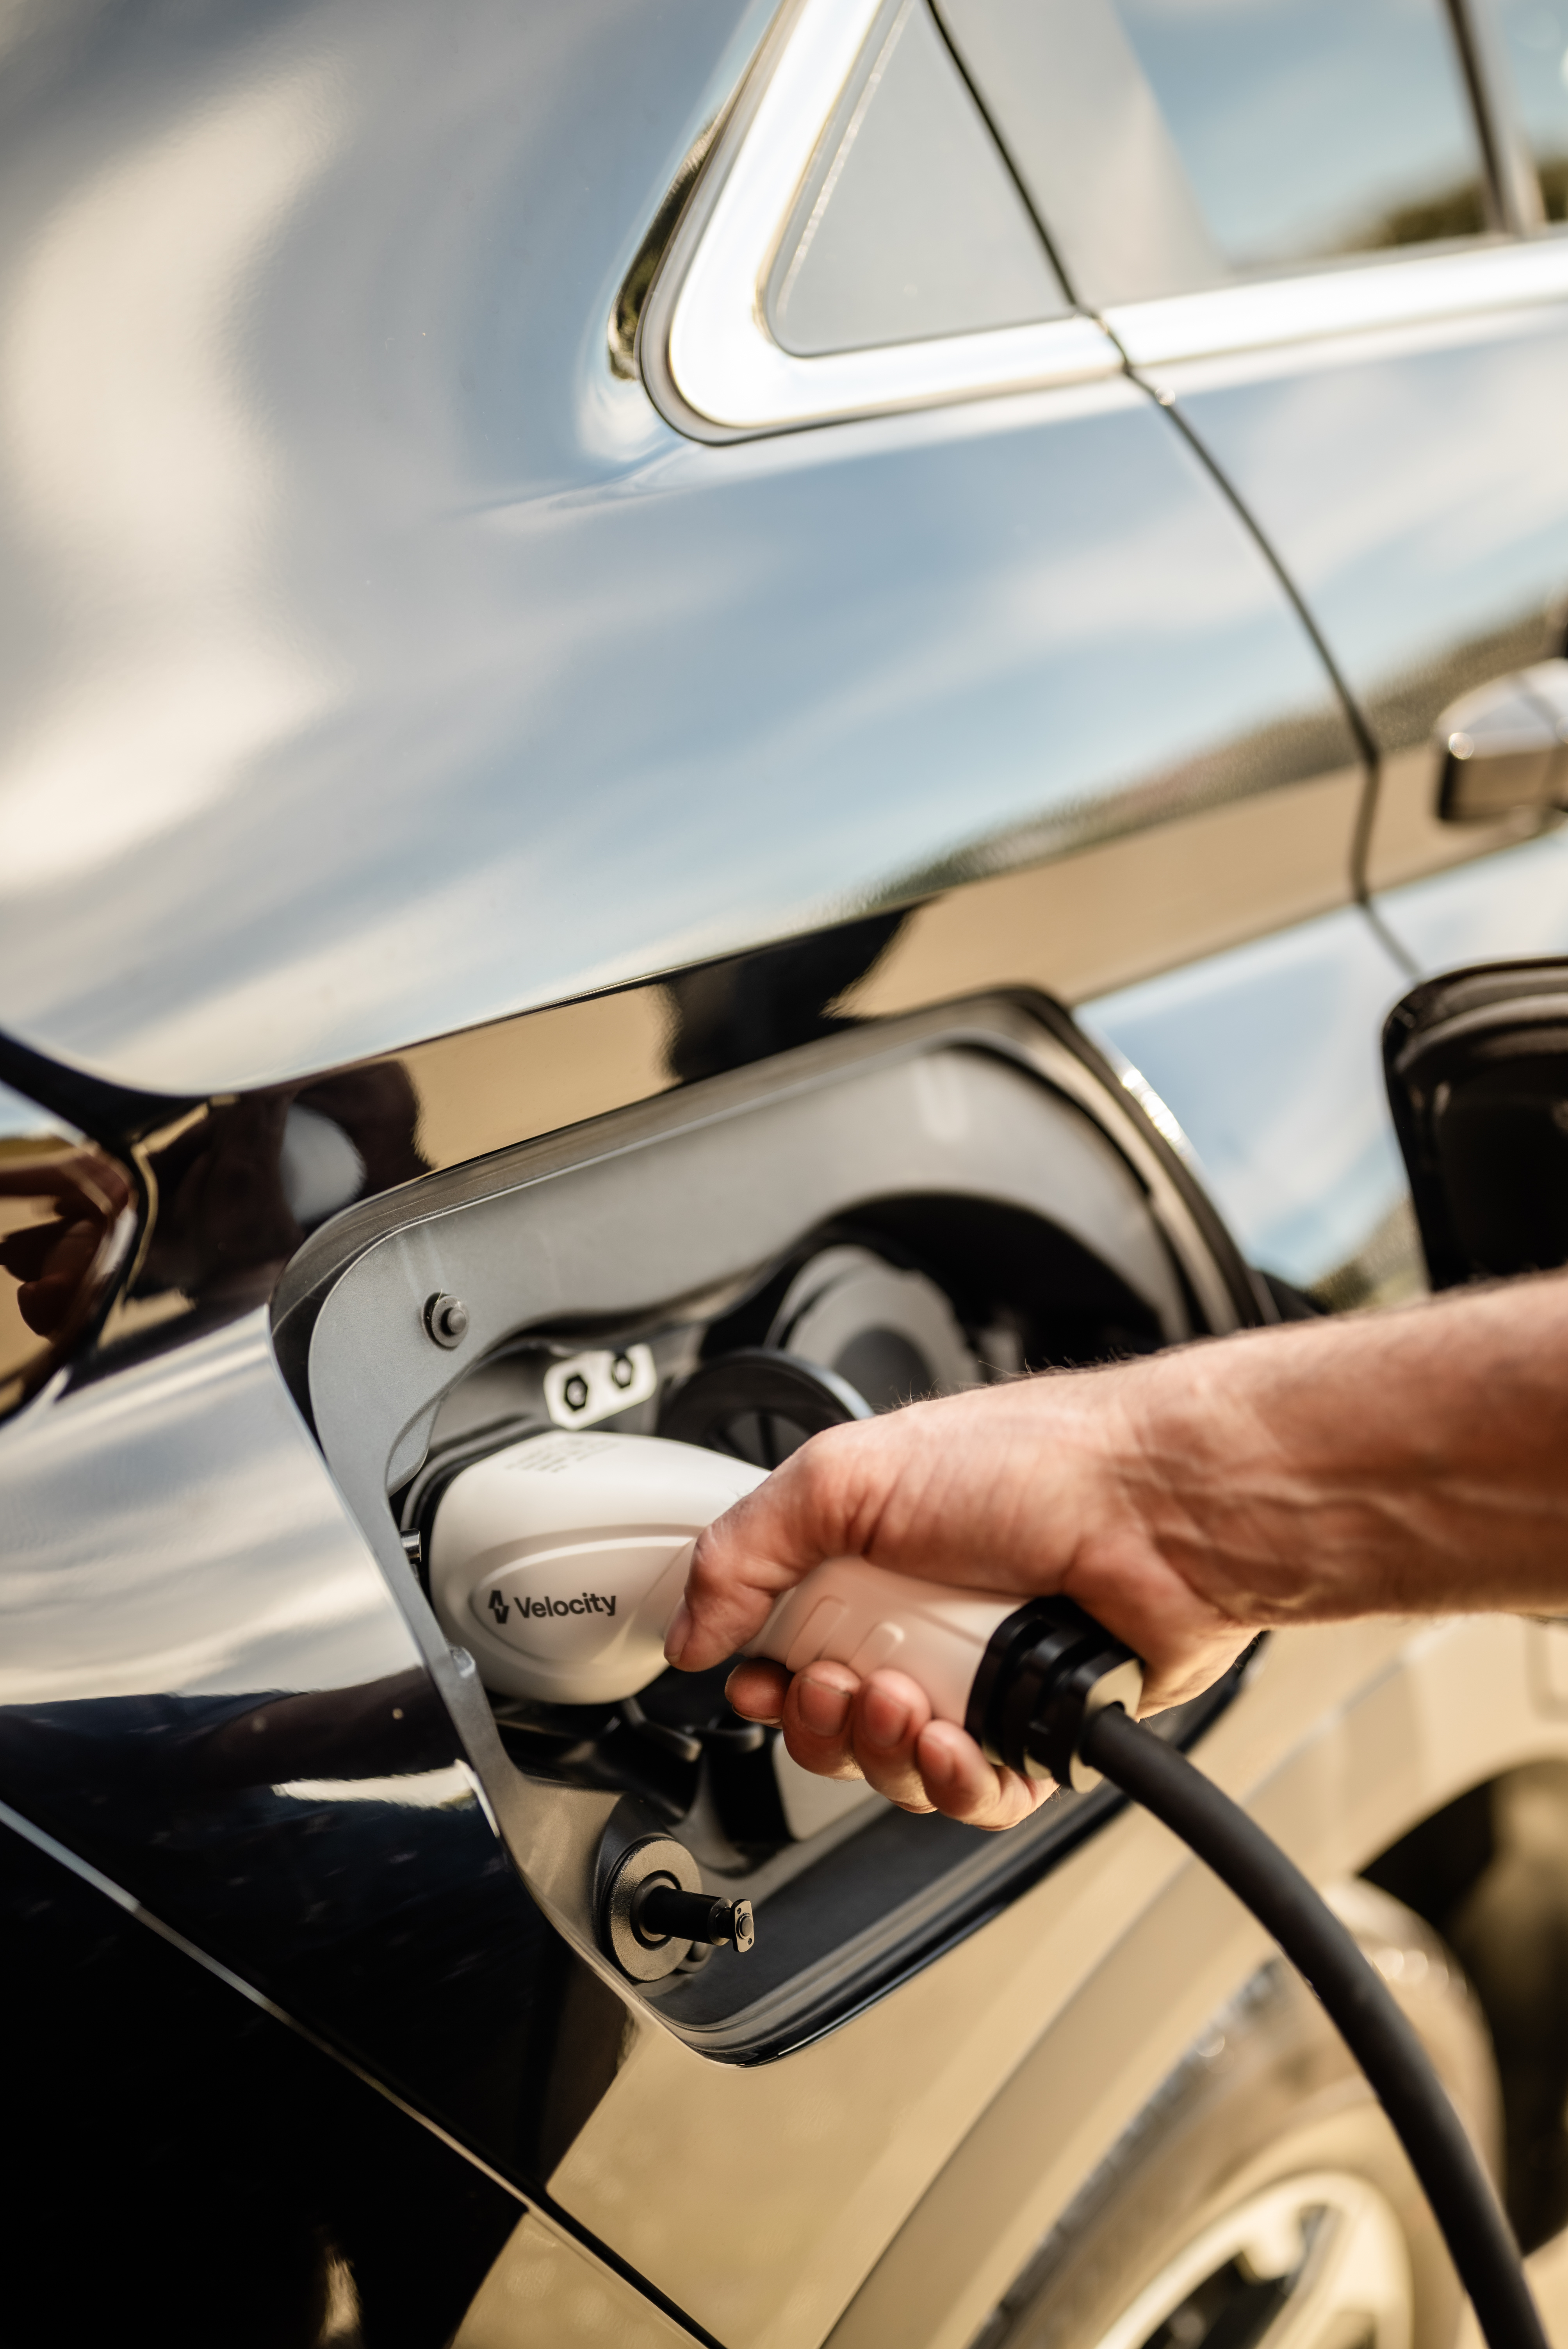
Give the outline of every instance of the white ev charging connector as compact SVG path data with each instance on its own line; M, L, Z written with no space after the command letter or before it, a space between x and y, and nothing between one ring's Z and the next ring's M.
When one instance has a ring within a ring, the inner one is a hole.
M1377 2093L1421 2182L1491 2349L1548 2349L1514 2240L1489 2179L1414 2031L1363 1952L1287 1857L1174 1747L1137 1722L1143 1669L1135 1657L1071 1602L949 1589L847 1558L827 1561L780 1599L747 1653L778 1660L792 1671L828 1657L863 1674L892 1664L924 1687L936 1717L963 1723L995 1760L1078 1789L1106 1777L1182 1838L1253 1912L1315 1990ZM765 1475L730 1457L665 1439L553 1433L527 1439L460 1469L438 1501L428 1544L431 1597L447 1637L475 1652L486 1684L511 1694L570 1704L632 1698L664 1669L663 1640L682 1595L696 1535ZM657 1981L698 1941L751 1946L750 1905L706 1894L694 1857L672 1837L647 1837L621 1853L600 1890L600 1931L614 1959L634 1981Z
M431 1599L448 1639L473 1652L485 1684L506 1694L566 1704L604 1703L635 1695L665 1669L664 1639L682 1596L696 1534L766 1476L764 1470L694 1445L621 1433L550 1433L524 1439L461 1468L440 1497L427 1542Z
M665 1669L664 1640L682 1596L697 1533L765 1477L765 1472L717 1453L666 1440L622 1434L551 1433L527 1438L459 1470L439 1500L428 1544L431 1596L444 1631L474 1652L486 1683L508 1694L562 1703L610 1702L635 1695ZM926 1692L936 1717L969 1727L984 1744L1024 1772L1082 1788L1099 1781L1065 1742L1045 1761L1008 1731L1006 1704L994 1723L987 1719L1001 1672L1022 1646L1058 1662L1067 1643L1104 1663L1084 1688L1090 1707L1120 1702L1137 1713L1141 1667L1074 1609L1051 1600L1021 1606L1014 1595L959 1590L890 1572L857 1557L826 1561L780 1599L746 1653L778 1661L792 1672L822 1659L843 1662L862 1677L889 1665L907 1673Z

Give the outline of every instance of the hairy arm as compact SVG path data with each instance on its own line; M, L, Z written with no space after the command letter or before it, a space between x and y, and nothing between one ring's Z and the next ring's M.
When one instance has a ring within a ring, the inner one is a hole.
M1247 1333L1091 1372L1045 1375L907 1408L816 1437L701 1537L668 1652L684 1669L706 1669L755 1635L778 1594L826 1557L855 1554L906 1574L1003 1592L1068 1594L1146 1660L1149 1711L1197 1693L1233 1661L1260 1627L1377 1614L1554 1609L1568 1606L1568 1277L1553 1274L1390 1312ZM863 1775L892 1800L1001 1827L1028 1814L1040 1792L990 1766L961 1730L932 1721L922 1692L906 1676L884 1671L861 1685L845 1666L817 1664L790 1682L779 1667L758 1662L731 1675L731 1701L752 1718L782 1720L790 1753L827 1775Z

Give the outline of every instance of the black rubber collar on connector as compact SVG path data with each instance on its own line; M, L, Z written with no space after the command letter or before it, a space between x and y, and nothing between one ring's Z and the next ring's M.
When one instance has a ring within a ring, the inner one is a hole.
M1119 1703L1135 1718L1142 1690L1142 1666L1132 1653L1068 1599L1050 1598L1031 1601L1003 1620L991 1637L973 1684L965 1726L991 1759L1029 1777L1048 1776L1060 1785L1085 1792L1099 1783L1100 1774L1081 1759L1081 1740L1088 1717L1107 1703Z

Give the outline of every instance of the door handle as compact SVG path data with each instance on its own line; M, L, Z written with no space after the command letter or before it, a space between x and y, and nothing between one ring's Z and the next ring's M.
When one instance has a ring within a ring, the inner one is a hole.
M1546 809L1568 806L1568 659L1555 658L1495 680L1454 701L1439 718L1436 732L1440 764L1436 808L1440 820L1450 823L1485 823L1522 809Z

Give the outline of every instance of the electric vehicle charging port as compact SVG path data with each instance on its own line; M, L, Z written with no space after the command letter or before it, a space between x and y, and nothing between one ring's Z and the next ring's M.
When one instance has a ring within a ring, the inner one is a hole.
M1139 1353L1264 1317L1268 1309L1179 1156L1063 1013L1035 999L995 998L843 1032L351 1207L299 1252L273 1306L277 1351L352 1508L416 1611L428 1608L428 1645L470 1651L478 1670L449 1695L517 1866L550 1888L560 1929L583 1950L610 1951L598 1899L610 1851L655 1836L687 1856L667 1889L752 1905L761 1928L744 1966L727 1946L645 1926L621 1976L687 2043L731 2061L783 2051L1011 1899L1109 1814L1109 1789L1062 1792L1006 1839L886 1806L864 1785L815 1778L725 1703L726 1671L546 1685L507 1673L505 1651L559 1602L589 1644L611 1629L588 1519L557 1526L559 1576L519 1606L531 1558L483 1565L462 1591L439 1597L435 1520L462 1472L509 1450L667 1437L726 1457L740 1489L832 1420L1036 1370ZM1163 1725L1185 1744L1229 1701L1236 1676ZM449 1313L438 1339L423 1317L431 1298L461 1301L469 1326ZM636 1540L665 1537L673 1520L659 1511L630 1528ZM615 1588L614 1637L631 1609L626 1568ZM507 1479L542 1491L561 1477Z

